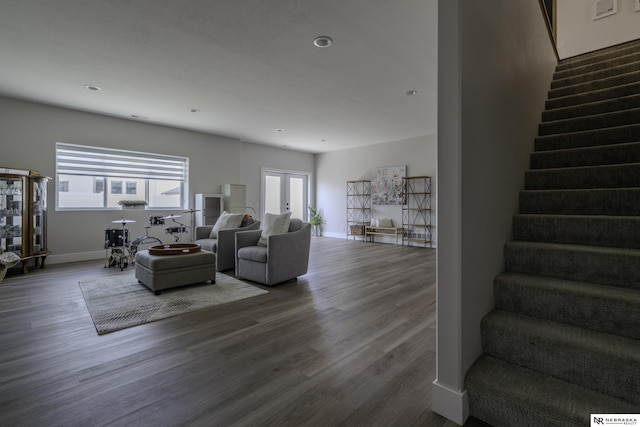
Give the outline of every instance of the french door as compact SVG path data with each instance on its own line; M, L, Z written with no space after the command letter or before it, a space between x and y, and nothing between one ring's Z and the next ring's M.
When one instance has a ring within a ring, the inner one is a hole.
M293 173L265 170L263 173L263 214L268 212L275 214L291 212L291 218L299 218L306 222L307 216L308 194L308 175L300 173Z

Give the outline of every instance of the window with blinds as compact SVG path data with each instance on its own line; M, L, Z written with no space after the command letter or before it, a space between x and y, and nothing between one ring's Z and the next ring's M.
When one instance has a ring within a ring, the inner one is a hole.
M62 143L56 143L56 178L59 183L65 183L63 192L58 185L56 203L57 209L108 209L119 208L119 200L145 200L148 204L148 208L165 209L182 208L188 177L188 158L182 157Z

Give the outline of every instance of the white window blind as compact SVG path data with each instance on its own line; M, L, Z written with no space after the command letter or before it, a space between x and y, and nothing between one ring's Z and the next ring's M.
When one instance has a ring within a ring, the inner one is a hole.
M69 144L63 143L56 143L56 174L61 175L76 175L114 177L149 179L179 181L187 181L187 171L188 159L183 157L156 154Z

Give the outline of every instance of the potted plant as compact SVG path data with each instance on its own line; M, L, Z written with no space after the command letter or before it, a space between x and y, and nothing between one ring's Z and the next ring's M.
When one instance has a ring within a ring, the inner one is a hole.
M316 236L320 236L321 232L321 226L323 222L323 219L320 213L314 208L310 206L308 207L310 214L310 216L309 223L313 226L314 230Z
M133 209L144 209L147 204L148 203L144 200L121 200L117 203L124 209L128 208Z

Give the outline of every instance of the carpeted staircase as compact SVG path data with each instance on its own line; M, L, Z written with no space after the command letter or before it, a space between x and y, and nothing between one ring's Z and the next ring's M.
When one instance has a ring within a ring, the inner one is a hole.
M561 61L556 70L531 157L531 169L525 174L525 190L520 193L520 213L513 218L514 240L505 244L505 272L494 279L495 309L481 323L483 354L470 369L465 380L471 415L495 426L589 426L591 413L640 413L640 40Z

